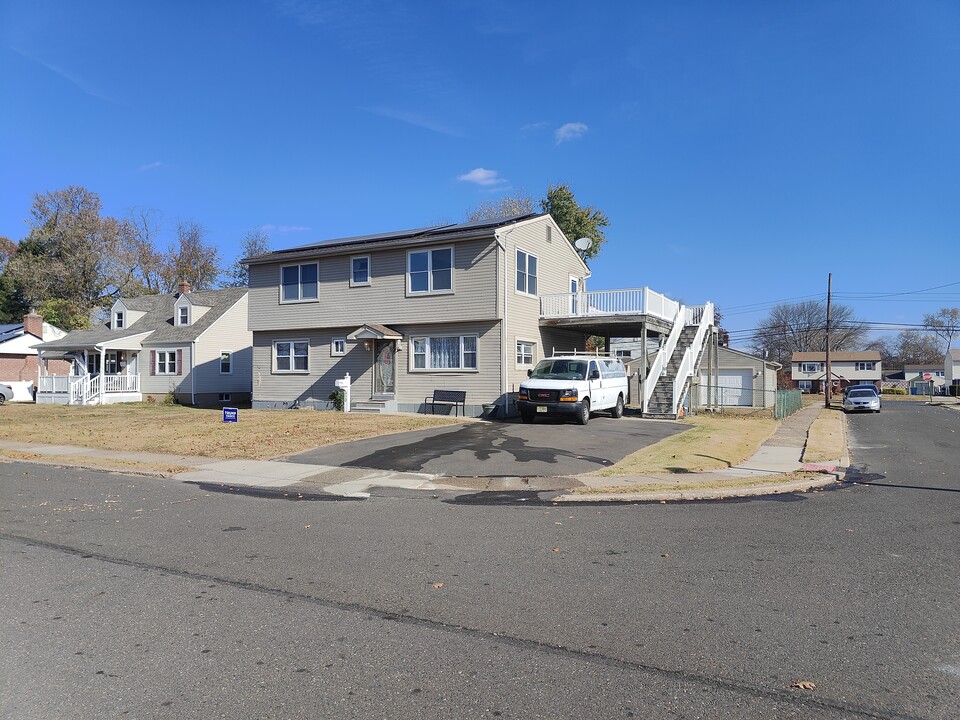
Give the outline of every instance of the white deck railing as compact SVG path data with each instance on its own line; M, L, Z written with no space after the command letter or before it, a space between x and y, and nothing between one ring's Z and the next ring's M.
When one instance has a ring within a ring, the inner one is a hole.
M687 325L697 324L698 328L694 339L691 345L687 347L673 383L672 407L674 413L678 412L685 390L687 379L693 375L696 362L703 347L707 331L714 321L714 308L712 302L702 306L686 308Z
M40 376L37 388L38 393L59 393L64 394L68 392L70 388L70 382L71 378L68 376Z
M645 288L551 294L541 296L541 317L552 319L612 315L652 315L673 323L681 305L661 294Z
M642 411L646 413L657 382L663 373L677 345L684 326L683 318L678 313L673 326L663 345L659 349L657 355L648 372L647 377L643 380L642 391ZM681 306L680 310L685 309Z
M139 375L98 375L94 376L84 375L75 377L65 376L40 376L37 388L38 394L46 394L67 395L69 404L85 404L99 396L102 391L108 394L129 393L140 393Z

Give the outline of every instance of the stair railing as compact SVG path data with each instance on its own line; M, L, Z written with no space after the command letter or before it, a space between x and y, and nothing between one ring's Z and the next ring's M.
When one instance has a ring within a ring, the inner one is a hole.
M701 354L708 329L713 324L714 316L714 309L713 304L708 302L704 306L689 309L694 311L687 316L690 321L698 320L698 328L695 336L690 346L685 349L683 357L673 381L672 412L677 413L685 393L687 380L692 376L697 362Z
M685 307L681 305L675 315L673 327L665 342L659 349L656 357L643 383L643 400L642 411L647 413L650 400L657 382L665 370L666 366L676 347L684 326L684 321L686 316Z

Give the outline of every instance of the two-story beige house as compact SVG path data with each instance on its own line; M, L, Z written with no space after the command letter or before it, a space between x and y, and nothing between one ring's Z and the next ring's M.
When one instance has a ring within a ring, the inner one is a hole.
M512 413L512 395L537 361L554 352L583 349L587 334L581 330L541 325L541 297L557 295L569 306L583 289L590 271L550 215L532 214L509 218L331 240L249 258L249 328L253 334L253 406L261 409L297 406L330 407L336 381L349 377L353 409L420 411L436 389L466 391L466 414L478 416L493 405Z
M838 392L849 385L873 384L879 391L882 374L881 357L879 351L839 351L830 353L831 371L834 392ZM815 393L823 393L826 370L826 354L822 352L797 352L791 356L791 382L793 387L804 392Z

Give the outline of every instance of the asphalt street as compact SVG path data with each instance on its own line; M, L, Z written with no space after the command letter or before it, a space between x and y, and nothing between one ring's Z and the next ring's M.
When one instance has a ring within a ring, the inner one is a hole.
M881 414L849 417L855 470L841 489L737 502L555 506L531 496L475 496L379 495L366 501L265 499L217 493L168 480L0 463L0 716L21 718L237 718L488 718L955 718L960 716L960 618L957 552L960 526L960 482L956 470L960 413L941 408L891 402ZM799 680L815 684L813 690L790 687Z
M456 477L532 476L537 477L566 476L591 472L613 464L636 450L682 431L685 427L677 423L652 421L626 416L617 420L597 414L585 427L561 418L538 418L536 423L527 425L518 422L477 422L451 428L432 429L389 435L320 448L287 457L291 462L405 472L427 473Z

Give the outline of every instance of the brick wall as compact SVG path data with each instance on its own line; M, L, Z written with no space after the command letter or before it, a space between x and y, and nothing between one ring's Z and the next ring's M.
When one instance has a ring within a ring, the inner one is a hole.
M38 373L37 360L36 355L0 355L0 382L33 381L36 385ZM65 376L69 374L71 366L69 361L52 359L48 361L49 367L49 374L54 375Z

